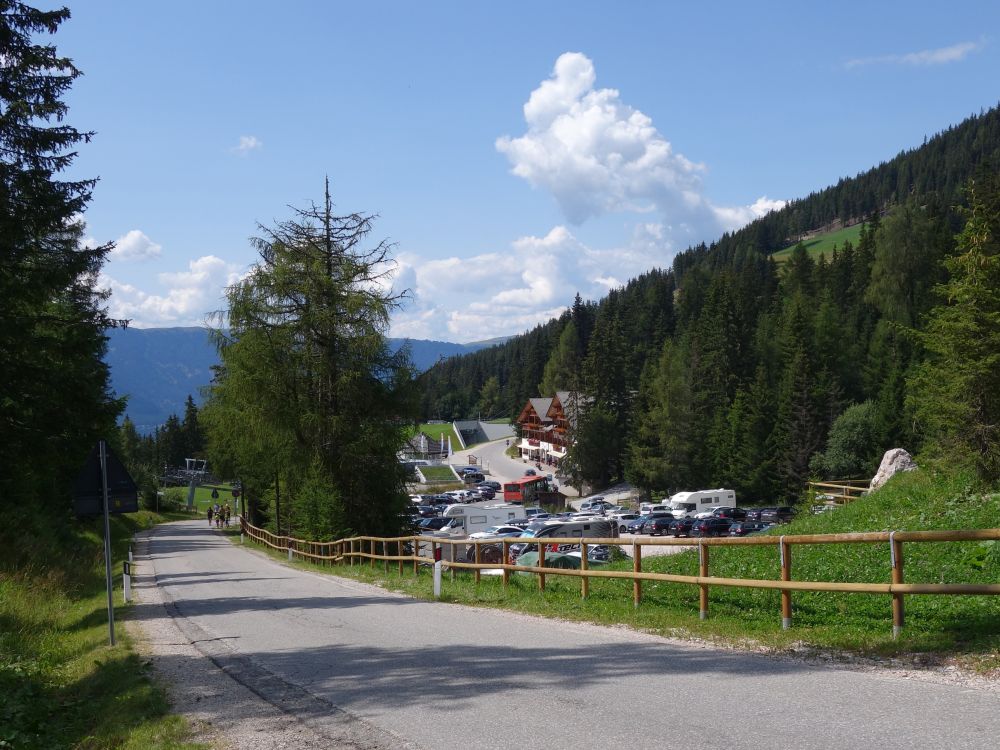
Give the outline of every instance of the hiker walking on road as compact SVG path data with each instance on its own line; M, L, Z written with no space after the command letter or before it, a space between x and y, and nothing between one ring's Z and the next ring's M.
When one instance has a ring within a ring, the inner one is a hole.
M208 524L210 528L212 526L213 516L213 508L210 506L207 511L207 514Z

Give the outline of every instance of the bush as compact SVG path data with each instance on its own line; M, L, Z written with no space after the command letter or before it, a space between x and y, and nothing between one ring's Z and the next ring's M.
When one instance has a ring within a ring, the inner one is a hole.
M871 400L848 407L833 423L829 433L826 452L814 454L810 462L810 469L814 474L829 478L846 478L872 475L883 452L876 407Z

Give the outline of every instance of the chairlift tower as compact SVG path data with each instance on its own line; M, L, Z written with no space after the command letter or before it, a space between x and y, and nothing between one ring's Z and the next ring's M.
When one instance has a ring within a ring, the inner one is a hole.
M188 510L194 510L194 499L196 486L201 483L207 473L207 460L202 459L186 458L184 473L189 479L187 504Z

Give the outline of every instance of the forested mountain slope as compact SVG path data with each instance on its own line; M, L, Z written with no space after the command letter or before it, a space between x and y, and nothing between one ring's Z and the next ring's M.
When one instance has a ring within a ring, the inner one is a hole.
M927 358L918 333L937 302L933 289L948 278L941 261L955 253L955 237L965 223L966 188L977 173L989 194L1000 158L1000 112L993 108L862 174L795 202L710 245L691 248L676 257L670 269L652 269L596 303L577 302L565 315L501 345L441 363L423 375L425 417L463 417L496 402L514 415L528 397L561 389L582 389L594 402L580 428L569 468L596 484L622 476L657 491L698 486L735 486L745 499L795 497L809 475L867 475L886 446L919 447L925 435L914 423L914 399L907 400L906 381ZM767 256L800 234L866 216L856 243L847 242L816 261L800 246L780 268ZM831 429L839 419L830 451L826 449Z

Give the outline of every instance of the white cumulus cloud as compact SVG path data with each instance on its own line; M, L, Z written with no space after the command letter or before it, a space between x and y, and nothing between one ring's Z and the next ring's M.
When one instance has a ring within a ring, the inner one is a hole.
M161 290L155 293L144 290L133 284L122 282L107 274L101 275L100 286L110 290L109 312L112 317L130 319L135 327L204 325L208 313L225 308L224 289L240 278L242 269L213 255L208 255L189 262L187 271L160 273L157 278Z
M646 114L623 102L617 89L595 88L596 72L591 60L579 52L566 52L557 59L552 74L531 93L524 109L527 130L521 137L498 137L495 147L508 158L514 174L551 193L569 221L578 225L590 218L611 212L658 213L663 220L662 227L679 244L711 240L785 203L761 198L753 206L717 207L704 195L703 177L707 168L677 152Z
M147 235L140 230L134 228L116 240L114 249L110 252L110 260L146 260L158 258L162 249L161 245L152 241Z
M422 262L420 258L405 253L400 257L396 272L396 289L409 288L412 296L403 309L393 316L391 335L399 337L452 340L466 342L519 333L559 315L571 304L577 291L586 299L599 299L613 288L651 268L667 266L674 255L670 245L657 237L659 225L643 225L624 246L599 249L582 243L567 227L557 226L542 236L525 236L514 240L506 250L465 258L453 257Z

